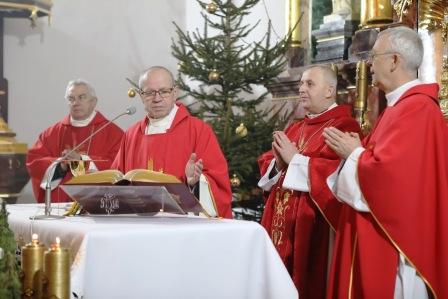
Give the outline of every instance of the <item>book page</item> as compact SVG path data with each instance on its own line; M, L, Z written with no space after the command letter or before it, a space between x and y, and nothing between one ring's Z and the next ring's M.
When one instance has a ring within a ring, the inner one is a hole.
M135 169L126 173L126 175L122 178L133 182L138 182L159 183L181 183L181 181L174 176L169 174L143 169Z
M107 170L99 171L87 174L74 177L65 183L66 184L91 184L106 183L113 184L123 179L123 174L118 170L112 169Z

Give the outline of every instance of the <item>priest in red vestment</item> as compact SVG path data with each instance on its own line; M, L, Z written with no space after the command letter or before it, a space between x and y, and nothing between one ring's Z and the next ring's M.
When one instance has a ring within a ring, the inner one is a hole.
M231 218L231 191L227 163L212 129L204 122L190 115L186 108L181 104L176 102L177 90L172 72L163 67L157 66L149 69L141 75L139 80L140 94L147 113L147 117L135 124L126 131L118 154L112 166L125 173L134 169L148 169L164 172L175 176L186 183L192 191L198 193L201 203L210 215Z
M70 167L69 162L62 162L55 168L50 166L56 159L64 155L94 132L109 121L101 113L95 110L97 100L94 89L86 80L78 79L69 82L66 91L66 97L69 107L69 115L41 133L37 141L29 150L27 156L27 168L31 178L34 193L38 202L43 202L44 198L47 176L51 180L52 202L59 202L70 201L69 197L57 186L71 178L75 169ZM91 171L108 169L118 151L123 132L119 127L111 123L87 142L77 151L71 154L67 159L74 160L92 160L92 162L85 162L87 169L84 171ZM84 162L78 163L78 167L84 166Z
M448 142L447 125L438 105L438 84L423 84L416 76L423 57L423 45L418 35L414 30L404 27L394 27L381 32L372 50L370 60L373 83L385 92L388 105L371 132L361 143L356 135L344 133L334 128L325 129L326 143L346 160L338 175L328 179L335 182L334 191L338 199L345 203L341 216L335 243L335 248L330 280L328 298L405 299L448 298Z
M299 93L303 108L308 114L303 121L295 122L283 132L275 132L271 150L258 158L262 177L259 182L259 186L269 193L261 223L269 233L299 292L300 298L325 298L328 261L332 232L338 221L339 203L333 196L326 183L327 177L338 167L340 159L324 142L322 134L325 127L334 126L343 131L359 131L359 125L351 116L351 109L347 106L339 106L335 104L337 80L335 73L327 66L316 66L305 71L301 79Z

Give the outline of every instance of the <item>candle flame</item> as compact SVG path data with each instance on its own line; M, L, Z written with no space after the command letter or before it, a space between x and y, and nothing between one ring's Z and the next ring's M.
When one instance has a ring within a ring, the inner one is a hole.
M38 241L38 234L34 233L33 235L32 233L32 241Z
M56 245L59 246L60 244L60 238L58 237L56 237Z

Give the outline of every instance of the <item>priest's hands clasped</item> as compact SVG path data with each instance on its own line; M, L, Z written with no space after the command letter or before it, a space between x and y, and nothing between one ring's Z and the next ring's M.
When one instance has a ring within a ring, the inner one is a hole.
M192 153L186 165L185 170L185 174L188 186L194 186L199 180L200 176L202 173L203 166L203 162L202 159L195 160L197 159L197 157L196 153Z
M325 143L340 157L346 159L357 147L361 147L361 141L359 136L357 133L349 132L343 132L333 127L329 127L324 129L323 135L325 139Z
M276 161L276 165L279 170L285 169L292 159L295 154L299 154L298 150L295 143L290 141L289 139L283 131L274 131L273 134L272 150Z

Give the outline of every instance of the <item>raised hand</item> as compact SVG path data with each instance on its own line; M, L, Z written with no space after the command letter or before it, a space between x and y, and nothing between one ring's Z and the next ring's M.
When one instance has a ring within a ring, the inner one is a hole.
M203 163L202 159L195 160L197 159L197 155L194 153L192 153L185 167L185 174L188 186L193 186L198 182L203 169Z

